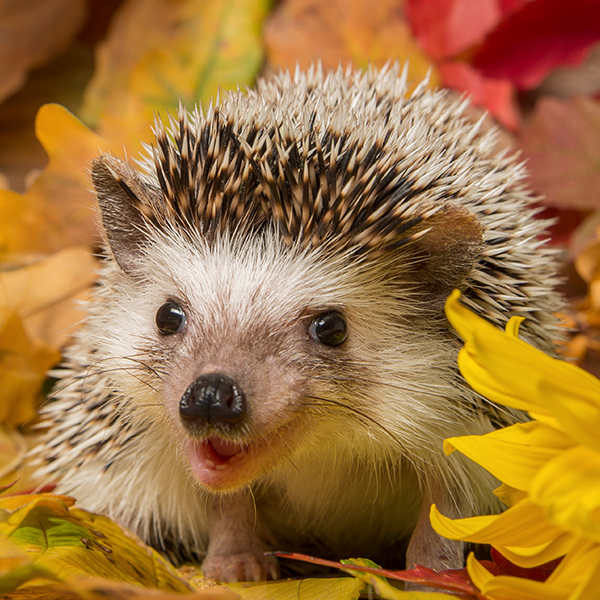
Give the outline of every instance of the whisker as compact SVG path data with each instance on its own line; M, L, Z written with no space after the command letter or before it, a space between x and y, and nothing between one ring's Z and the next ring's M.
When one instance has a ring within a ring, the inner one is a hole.
M325 405L331 405L342 409L376 426L389 436L393 441L402 446L401 441L391 432L384 426L375 419L357 408L344 403L344 402L328 398L310 395L305 397L324 403L313 405L321 408L325 408Z

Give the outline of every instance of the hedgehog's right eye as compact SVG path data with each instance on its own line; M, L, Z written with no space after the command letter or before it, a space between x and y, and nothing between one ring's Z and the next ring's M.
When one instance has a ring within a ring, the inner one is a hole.
M186 316L182 308L177 304L173 302L167 302L159 308L156 314L156 324L159 331L162 335L171 335L180 332L183 328L186 322Z
M342 314L337 311L329 311L318 316L313 320L308 329L308 333L313 340L320 342L325 345L334 347L340 345L346 340L347 334L347 324Z

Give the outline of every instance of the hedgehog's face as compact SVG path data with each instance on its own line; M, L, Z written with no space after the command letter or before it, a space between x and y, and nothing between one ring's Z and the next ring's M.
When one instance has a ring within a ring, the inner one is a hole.
M315 457L324 451L372 458L374 447L396 456L406 441L416 439L412 432L430 417L415 400L417 389L434 384L438 393L444 383L438 375L455 356L441 343L434 347L434 327L422 328L422 320L411 306L409 285L392 279L386 266L356 265L340 257L325 260L315 252L295 252L281 244L276 235L265 234L241 242L227 238L209 245L199 237L194 243L174 234L157 236L145 250L135 277L120 275L123 285L114 295L114 330L119 342L110 349L113 355L136 356L157 375L149 384L135 373L120 370L121 386L134 396L139 412L168 422L172 438L194 480L209 489L224 490L240 487L290 464L301 471L307 457Z
M144 179L115 158L98 159L93 170L107 241L123 276L109 296L114 304L109 353L140 363L156 379L150 383L123 369L123 391L147 407L146 420L167 418L174 439L195 479L208 488L226 490L249 483L284 463L300 467L302 455L324 451L368 457L378 453L396 455L403 445L420 443L420 425L432 420L423 405L444 414L434 403L444 401L443 378L454 358L452 344L444 344L443 303L446 294L467 275L479 250L481 227L468 210L456 205L431 206L421 216L405 210L397 198L408 189L405 177L392 173L385 198L357 195L357 201L343 203L340 214L307 215L300 206L301 222L289 223L279 199L266 196L272 171L253 182L232 180L230 192L221 194L224 183L209 179L190 182L198 185L187 198L182 190L182 173L162 172L158 180ZM324 156L301 168L311 186L327 183L318 172ZM233 202L243 183L258 196L244 206ZM313 211L322 209L321 190L310 190ZM187 220L192 198L202 217L196 224ZM367 180L347 167L338 174L364 184ZM226 173L227 161L216 155L215 172ZM183 156L169 156L169 169L178 169ZM201 189L212 194L210 201L199 195ZM178 183L158 189L169 178Z
M355 298L347 277L340 277L341 264L324 264L308 254L288 252L274 236L266 235L241 244L227 239L209 246L198 239L196 245L176 236L165 236L145 251L144 284L128 286L127 303L120 306L125 316L137 309L136 325L124 322L119 335L125 340L122 355L135 354L141 346L161 377L153 385L159 393L158 400L167 416L173 436L195 480L210 489L231 489L259 478L284 462L293 461L308 445L317 446L319 439L348 435L348 429L338 432L345 411L358 410L357 401L349 391L353 381L368 362L365 350L379 343L386 334L379 318L369 324L364 314L365 298ZM147 397L147 404L157 403L157 397ZM359 293L370 295L363 285ZM365 329L370 327L371 341ZM140 385L135 380L126 385Z

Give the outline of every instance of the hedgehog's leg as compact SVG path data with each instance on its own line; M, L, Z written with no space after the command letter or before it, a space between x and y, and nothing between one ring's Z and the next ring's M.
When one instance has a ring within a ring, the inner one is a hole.
M429 517L431 505L435 503L438 509L447 516L453 518L460 517L449 491L434 485L429 488L424 494L421 510L416 527L409 542L406 559L406 568L411 568L420 565L438 570L453 569L461 569L464 565L464 546L462 542L446 539L437 534L432 528Z
M202 566L203 575L225 582L254 581L279 578L279 570L276 558L264 554L267 549L264 539L264 533L258 520L251 494L247 489L230 494L220 494L209 499L207 509L209 542L207 554Z

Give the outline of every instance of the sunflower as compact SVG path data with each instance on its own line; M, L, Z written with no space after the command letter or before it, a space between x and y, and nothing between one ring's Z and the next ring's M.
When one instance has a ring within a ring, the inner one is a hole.
M522 318L513 317L503 332L459 304L460 293L455 290L446 303L446 315L466 343L457 357L461 373L475 390L494 402L525 411L532 417L530 422L517 424L482 436L464 436L446 440L444 448L447 455L456 449L481 465L503 482L495 492L509 508L503 514L453 520L445 517L432 505L431 522L436 531L447 538L491 545L514 564L528 569L562 557L558 566L544 583L511 576L495 576L471 555L466 562L472 580L485 597L495 600L590 600L600 598L600 381L578 367L550 357L518 338L518 331Z

